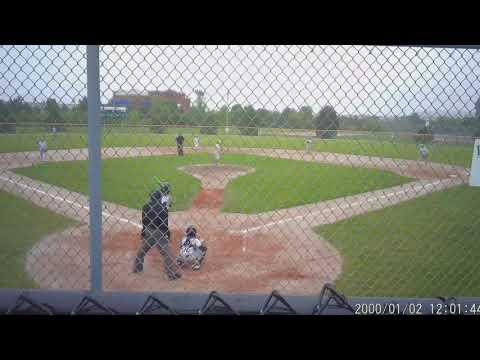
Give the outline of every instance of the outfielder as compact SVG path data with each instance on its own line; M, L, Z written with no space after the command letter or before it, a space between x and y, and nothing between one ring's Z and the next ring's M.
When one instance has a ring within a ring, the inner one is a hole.
M310 153L311 149L312 140L311 139L307 139L305 142L306 152L309 153Z
M422 158L422 160L427 161L429 155L429 151L427 147L423 144L420 144L420 146L419 151Z
M46 159L47 148L47 144L45 140L40 140L38 143L39 147L40 157L41 161L45 161Z
M164 268L169 280L175 280L181 278L181 274L178 272L178 268L175 263L170 247L170 231L168 225L168 209L171 203L170 192L170 188L168 184L163 184L160 189L153 192L149 201L142 209L142 235L143 243L137 254L135 259L133 273L143 272L144 258L153 246L157 247L164 260Z
M216 143L214 153L215 161L217 166L219 165L221 157L221 147L219 143Z
M197 232L196 228L192 225L187 227L184 238L183 238L181 243L180 254L177 258L177 263L180 267L184 267L186 265L191 265L193 271L197 271L200 270L203 261L206 254L207 248L203 243L204 242L197 237Z

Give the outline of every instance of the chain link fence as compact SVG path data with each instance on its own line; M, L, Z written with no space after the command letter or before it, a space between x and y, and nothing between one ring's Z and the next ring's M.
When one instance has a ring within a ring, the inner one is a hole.
M382 46L99 46L100 117L102 209L101 260L102 290L109 291L179 293L268 294L275 290L284 295L315 295L330 284L347 297L428 298L442 296L480 296L479 258L480 192L474 178L475 138L480 136L480 50L473 48L390 47ZM87 82L87 54L85 46L0 46L0 186L2 234L0 238L0 289L90 290L91 286L91 235L89 201L89 151Z

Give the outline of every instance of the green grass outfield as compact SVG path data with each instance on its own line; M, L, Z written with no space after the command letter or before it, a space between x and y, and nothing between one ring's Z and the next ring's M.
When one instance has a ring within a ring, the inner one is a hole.
M0 288L31 288L38 287L25 271L25 257L27 253L37 241L48 235L65 229L76 224L76 222L65 217L56 214L50 211L36 206L27 201L4 192L0 190L0 226L1 230L0 239Z
M250 166L257 170L253 173L233 180L226 189L225 200L223 211L241 213L256 213L311 203L398 185L412 180L392 173L378 170L327 165L303 161L279 159L265 157L238 155L227 155L222 158L222 163ZM178 170L180 166L191 164L213 164L213 156L206 154L196 154L183 157L173 156L115 159L107 159L103 161L103 194L106 201L117 203L132 208L140 209L148 198L148 186L155 176L172 183L174 199L174 211L188 209L200 189L200 181ZM83 161L42 164L15 170L19 174L86 194L88 190L88 163Z
M344 260L343 272L336 283L337 288L348 296L423 297L450 296L480 296L480 206L480 188L473 188L464 186L432 194L388 208L362 215L333 224L319 227L316 231L335 246L340 252Z
M408 142L396 142L354 139L341 139L327 140L317 139L312 147L316 151L406 159L419 160L418 150L415 144ZM43 137L47 140L49 149L71 149L86 148L88 144L87 134L71 133L63 133L59 134L0 134L0 153L38 150L37 141ZM219 135L200 135L202 146L213 146L217 141L221 140L224 147L233 148L265 148L282 149L305 150L304 138L280 136L261 136L257 137L249 136L227 135L217 134ZM156 147L175 146L175 134L145 134L139 133L133 134L113 132L106 132L103 137L103 147L141 147L152 146ZM470 167L473 149L471 145L440 145L430 145L431 161L436 162ZM193 134L185 134L186 146L193 146Z

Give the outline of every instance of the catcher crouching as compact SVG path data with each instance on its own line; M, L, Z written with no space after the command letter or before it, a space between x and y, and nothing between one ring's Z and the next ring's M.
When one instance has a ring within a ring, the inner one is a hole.
M184 239L181 240L180 254L177 258L177 262L178 266L183 267L188 265L191 266L192 270L196 271L200 270L202 264L206 254L207 248L204 244L203 241L198 238L196 228L191 225L186 228Z

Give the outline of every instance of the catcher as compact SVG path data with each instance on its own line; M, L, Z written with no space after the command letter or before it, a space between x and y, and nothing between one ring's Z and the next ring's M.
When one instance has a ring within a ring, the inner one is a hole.
M191 265L193 271L199 271L206 254L207 248L203 243L204 242L197 237L197 229L191 225L187 227L184 238L183 238L181 243L180 254L177 258L177 262L178 266L183 267L186 265Z

